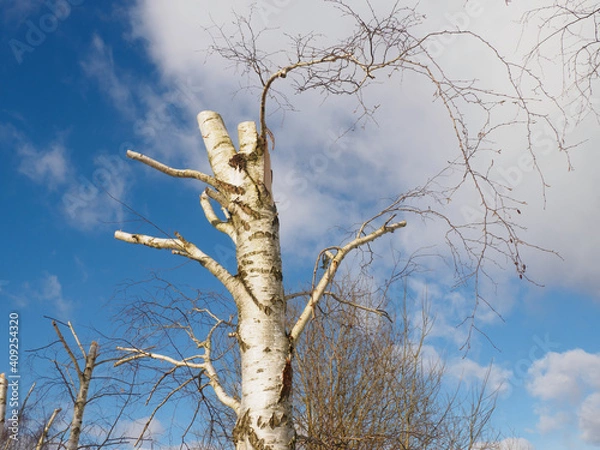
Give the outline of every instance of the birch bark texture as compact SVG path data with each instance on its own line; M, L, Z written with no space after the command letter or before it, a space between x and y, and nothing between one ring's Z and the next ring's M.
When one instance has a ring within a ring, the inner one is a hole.
M244 122L238 125L239 150L235 148L220 115L211 111L204 111L197 116L213 176L191 169L174 169L140 153L128 151L127 156L173 177L196 179L208 185L200 196L200 203L207 219L214 228L228 235L236 246L237 272L234 276L217 261L176 232L172 239L115 231L115 239L160 249L169 249L175 254L195 260L217 278L230 293L238 312L236 336L241 356L241 398L236 398L224 389L210 359L210 334L203 344L204 354L200 355L201 363L192 363L187 359L179 360L138 348L119 348L127 354L117 364L144 357L164 361L174 365L201 369L209 379L218 399L236 412L237 420L232 436L237 450L279 450L295 448L295 432L292 415L291 393L294 344L302 333L326 287L332 280L343 258L352 250L406 225L405 221L392 223L392 218L375 230L368 232L363 226L352 241L341 247L331 247L329 263L308 299L304 309L290 331L286 331L286 299L284 293L278 215L272 192L270 160L264 132L258 133L255 122ZM214 202L223 209L223 219L215 213Z
M271 192L271 171L264 144L259 138L254 122L242 122L238 128L240 148L237 152L219 114L205 110L197 116L214 177L196 171L171 169L143 155L129 151L129 156L172 176L195 178L209 185L201 195L200 202L206 216L213 227L229 236L236 246L237 274L233 275L217 262L179 234L176 239L163 239L117 232L115 238L152 247L171 249L173 253L185 256L197 261L214 275L230 292L238 310L238 323L237 336L241 358L241 400L232 398L220 388L216 374L212 373L211 383L221 401L235 410L238 418L233 434L237 449L286 449L295 446L289 395L284 388L283 375L291 363L291 344L286 332L286 308L284 298L278 214ZM217 202L223 209L226 218L220 219L215 212L211 201Z

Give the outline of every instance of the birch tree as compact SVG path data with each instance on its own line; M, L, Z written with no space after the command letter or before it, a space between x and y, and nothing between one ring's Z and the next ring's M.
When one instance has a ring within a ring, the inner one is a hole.
M70 359L76 374L77 383L73 383L71 394L71 399L73 402L73 413L69 428L69 438L65 446L65 450L77 450L79 447L79 441L82 429L83 419L85 409L88 403L88 394L98 353L98 343L94 340L90 345L89 350L86 352L73 328L70 323L68 325L71 332L83 357L83 364L81 367L78 359L64 337L56 322L53 320L52 325L59 339ZM68 379L64 372L61 371L61 376L66 380Z
M127 418L127 408L132 404L134 384L128 381L124 373L117 373L111 365L117 359L110 356L109 352L101 352L99 343L95 339L86 347L71 322L63 323L52 319L52 326L58 339L44 348L32 350L32 367L50 367L54 370L36 374L37 383L35 403L36 406L28 410L28 415L35 420L35 443L28 446L35 449L58 448L68 450L78 450L82 448L97 449L108 448L128 443L131 437L122 435L122 430L118 429L118 421ZM68 329L70 336L64 334L60 327ZM102 370L102 366L110 368L110 372ZM114 405L109 401L114 398Z
M334 45L320 46L314 34L291 38L291 46L276 55L259 49L262 33L255 30L250 18L237 16L234 37L222 28L213 29L213 51L232 62L258 82L257 121L244 121L237 128L239 146L236 148L221 116L215 111L201 111L197 118L212 173L169 166L149 156L129 149L126 156L168 176L196 180L204 186L199 201L207 220L216 230L227 235L235 247L237 265L235 273L203 249L203 243L193 242L176 231L172 237L115 231L116 240L164 250L198 263L221 283L236 307L235 336L239 349L241 382L239 396L226 389L212 361L212 330L196 343L201 352L192 358L160 354L149 348L123 347L122 363L143 359L159 360L174 367L189 368L204 374L219 401L237 417L231 436L236 449L277 450L295 448L296 439L291 398L293 381L292 368L298 342L345 258L355 250L368 251L374 241L409 226L409 216L441 220L447 227L446 240L450 246L459 281L472 280L475 287L474 310L485 300L477 289L489 261L503 260L513 263L519 278L528 278L520 250L526 245L514 220L521 204L489 177L489 164L483 167L473 162L477 152L495 153L490 143L501 130L522 126L527 134L534 122L546 122L556 133L558 147L563 147L560 134L545 114L536 111L522 85L541 86L541 80L501 56L487 40L469 31L443 30L419 35L422 16L416 9L396 3L380 11L366 1L366 12L360 14L343 0L324 2L355 25L354 32ZM350 238L323 249L316 257L314 280L299 316L288 326L287 300L295 295L284 292L278 213L271 164L274 138L267 124L269 100L285 103L275 86L285 83L299 93L315 89L329 95L354 95L364 117L374 113L362 94L377 79L401 80L409 73L428 81L455 134L457 153L441 176L396 197L389 205L357 227ZM495 90L476 80L453 79L428 48L429 42L439 36L454 36L480 46L501 69L506 90ZM433 206L447 203L458 190L468 186L476 193L482 212L470 222L458 221ZM456 185L438 184L444 174L460 172ZM524 146L535 156L531 139ZM227 320L214 318L217 325ZM479 117L471 123L468 117Z

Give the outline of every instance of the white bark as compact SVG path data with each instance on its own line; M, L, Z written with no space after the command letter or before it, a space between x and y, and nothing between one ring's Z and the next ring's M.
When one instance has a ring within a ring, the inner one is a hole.
M213 112L206 111L198 115L198 122L207 150L212 169L217 179L241 188L236 192L221 192L229 202L224 206L230 211L235 237L238 266L237 278L241 281L241 286L234 293L238 306L238 336L241 357L242 395L238 419L234 432L236 449L287 449L294 445L290 398L283 385L286 366L291 359L290 345L285 328L285 308L277 211L270 191L270 171L263 146L259 142L255 124L251 122L244 122L238 126L240 151L236 153L220 116ZM265 180L265 168L269 176Z
M69 440L66 446L66 450L77 450L79 447L79 440L82 428L84 411L87 404L87 398L90 384L97 354L97 344L95 341L91 343L90 348L86 356L84 370L80 372L78 369L79 381L79 388L74 407L73 417L71 423Z

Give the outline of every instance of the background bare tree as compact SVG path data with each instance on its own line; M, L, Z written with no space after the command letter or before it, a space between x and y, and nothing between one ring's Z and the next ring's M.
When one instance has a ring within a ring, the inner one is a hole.
M312 450L341 448L348 449L485 449L484 440L493 441L489 421L495 406L495 392L489 392L484 383L472 396L459 391L448 378L443 363L426 354L426 338L434 320L424 304L419 316L415 305L402 304L397 300L392 303L399 314L392 320L376 312L389 305L389 299L382 298L386 290L372 291L371 286L363 280L346 276L334 285L316 312L305 338L299 346L296 367L297 380L294 395L300 447Z
M0 409L9 416L2 416L2 427L0 430L0 449L5 450L48 450L46 443L46 426L51 425L53 418L57 414L53 414L50 418L41 416L35 413L40 409L41 404L37 401L32 401L32 393L34 392L36 384L34 383L30 388L20 404L18 411L10 405L10 397L6 396L6 389L0 388L0 401L4 402ZM4 382L6 382L5 374L0 374ZM18 419L15 421L13 411L17 411L16 417Z
M165 410L178 415L172 419L173 427L170 432L185 445L212 448L229 448L236 416L219 401L211 387L209 377L203 372L206 355L210 356L212 371L218 372L221 385L239 398L239 355L235 339L235 325L232 320L224 321L217 318L217 313L224 314L229 308L228 299L218 293L207 293L185 286L177 286L154 273L151 278L142 283L126 284L117 296L126 305L119 313L116 319L120 324L124 343L119 349L150 349L144 353L134 352L133 357L125 356L116 362L117 367L135 361L137 365L139 391L150 411L140 435L134 437L137 442L150 426L155 417Z
M111 355L111 346L114 353L114 344L111 339L106 339L108 345L106 351L102 351L97 341L93 341L86 347L70 322L64 323L53 320L52 324L58 339L44 348L32 350L32 367L47 367L48 363L53 370L43 373L38 373L35 394L36 407L29 412L36 424L36 446L30 447L38 449L53 448L71 450L86 448L97 450L125 444L131 440L130 436L123 435L124 430L119 422L128 419L128 408L135 402L135 368L128 372L115 370L112 365L116 357ZM61 330L61 326L70 332L65 336Z

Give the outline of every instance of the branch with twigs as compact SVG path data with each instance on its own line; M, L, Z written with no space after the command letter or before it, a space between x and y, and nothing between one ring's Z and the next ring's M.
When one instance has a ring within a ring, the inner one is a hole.
M351 302L343 299L340 295L335 292L329 290L323 292L323 296L328 296L332 298L337 302L341 304L347 305L379 316L384 317L389 321L392 321L390 316L385 310L378 308L374 308L354 302ZM292 300L296 298L303 297L308 297L311 295L311 291L304 291L291 294L285 296L286 301Z
M290 341L296 342L312 316L314 309L321 298L337 272L340 264L347 254L353 250L371 242L385 234L393 232L397 229L402 228L406 226L406 221L392 222L395 216L391 216L382 226L365 235L365 228L361 227L355 238L350 242L343 246L336 248L336 253L331 258L325 271L312 290L308 301L298 319L290 332Z
M222 265L199 249L196 245L184 239L179 233L175 233L177 239L169 238L161 238L139 234L131 234L119 230L115 232L115 238L122 241L135 244L139 244L154 248L171 250L173 254L183 256L196 261L204 267L216 278L231 292L238 290L245 289L242 283L225 269Z
M196 312L207 313L216 321L204 340L200 341L189 330L185 330L197 347L204 350L203 353L180 359L176 359L169 356L143 349L130 347L117 347L117 350L127 353L123 357L116 362L115 366L146 358L165 362L173 366L169 371L165 372L155 384L151 390L149 395L149 399L153 396L161 382L169 374L173 373L178 368L184 368L197 369L209 379L208 383L213 389L218 399L226 406L230 408L237 414L240 407L239 400L228 394L220 381L216 370L213 365L211 357L212 345L212 337L216 329L225 322L217 317L206 309L198 309ZM168 393L166 397L158 404L150 416L145 425L144 429L138 439L139 443L154 417L160 408L165 405L170 398L187 385L199 377L199 373L189 378Z

